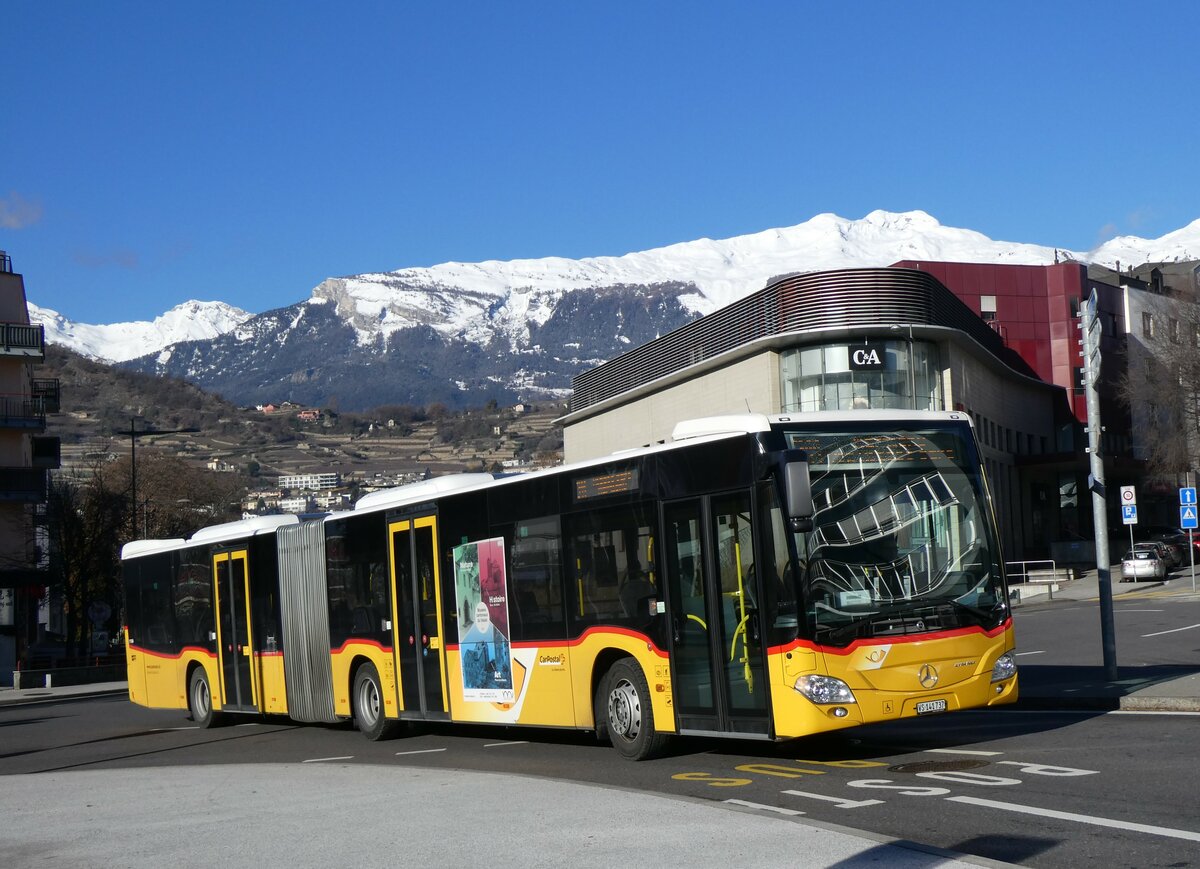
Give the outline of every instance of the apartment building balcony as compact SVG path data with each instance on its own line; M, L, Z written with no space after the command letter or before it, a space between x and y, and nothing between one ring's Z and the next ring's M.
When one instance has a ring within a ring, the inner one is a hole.
M47 500L47 472L45 468L0 467L0 503L41 503Z
M44 430L46 422L46 406L44 400L30 396L7 394L0 394L0 428L19 428L23 429Z
M44 361L45 349L44 326L40 324L0 323L0 357L19 357L24 361L39 362Z
M32 448L32 467L46 469L61 469L61 439L57 436L33 436L31 440Z
M58 378L32 378L31 398L35 401L42 401L45 413L58 413L61 409L61 395L60 382Z

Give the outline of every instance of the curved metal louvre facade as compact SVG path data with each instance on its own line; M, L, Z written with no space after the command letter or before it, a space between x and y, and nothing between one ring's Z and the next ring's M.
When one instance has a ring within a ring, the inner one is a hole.
M1013 363L1000 337L948 289L929 273L907 269L852 269L801 274L778 279L764 289L573 378L572 410L579 410L758 339L788 332L897 324L922 324L953 328L965 333L1009 365Z

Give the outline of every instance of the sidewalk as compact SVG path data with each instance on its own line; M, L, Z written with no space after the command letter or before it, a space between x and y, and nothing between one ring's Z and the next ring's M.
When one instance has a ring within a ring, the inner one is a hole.
M45 688L16 689L0 686L0 707L42 702L70 700L112 695L127 695L129 685L124 681Z
M1109 682L1102 666L1046 666L1026 667L1021 673L1019 705L1025 708L1115 710L1178 712L1200 712L1200 668L1183 666L1122 668L1118 661L1118 682ZM1095 603L1099 597L1099 581L1097 568L1082 571L1075 580L1058 582L1053 589L1042 587L1032 596L1014 600L1013 607L1018 616L1023 607L1053 603ZM1190 566L1181 567L1165 580L1155 581L1121 582L1121 562L1110 566L1110 583L1113 600L1118 602L1123 595L1166 587L1191 591ZM1200 589L1200 565L1197 569L1197 589Z

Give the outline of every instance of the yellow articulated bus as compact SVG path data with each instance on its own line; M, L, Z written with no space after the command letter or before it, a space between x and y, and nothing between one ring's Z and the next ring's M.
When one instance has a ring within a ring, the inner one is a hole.
M352 510L304 520L294 516L261 517L202 529L189 539L133 541L122 550L130 700L149 707L186 709L204 727L241 713L280 714L305 723L352 719L367 738L380 739L410 719L591 729L632 760L653 756L674 733L782 740L860 724L1015 702L1017 694L1013 630L994 518L969 418L960 413L861 411L768 417L755 414L681 422L671 442L580 464L498 479L486 474L449 476L366 495Z

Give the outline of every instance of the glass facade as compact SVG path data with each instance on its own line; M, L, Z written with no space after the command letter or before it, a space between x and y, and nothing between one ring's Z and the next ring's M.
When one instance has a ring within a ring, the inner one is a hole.
M928 342L901 340L877 340L865 345L861 342L796 348L781 352L782 413L826 410L890 409L942 410L938 346ZM866 366L854 362L856 355L861 363L864 346L873 349L878 363Z

